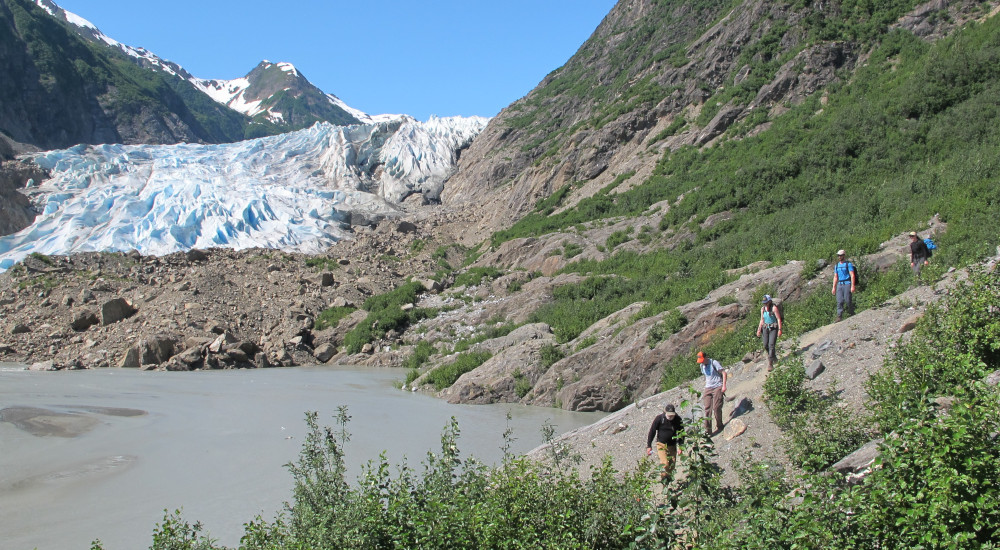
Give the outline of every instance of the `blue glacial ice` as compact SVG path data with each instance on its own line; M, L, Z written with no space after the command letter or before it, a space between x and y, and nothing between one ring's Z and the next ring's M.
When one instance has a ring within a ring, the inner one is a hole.
M339 223L351 211L389 214L406 197L415 191L435 200L455 167L457 155L489 122L481 117L432 118L425 123L404 116L392 121L340 127L324 123L297 132L230 144L212 145L85 145L33 154L35 162L51 172L52 177L27 190L41 213L34 224L20 232L0 238L0 270L5 270L30 253L69 254L76 252L137 250L143 254L159 255L196 248L225 247L239 249L258 247L316 253L348 235Z

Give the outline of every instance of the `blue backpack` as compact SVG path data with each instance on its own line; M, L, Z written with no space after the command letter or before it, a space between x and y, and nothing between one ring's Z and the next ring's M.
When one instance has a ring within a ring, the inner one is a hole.
M937 249L936 245L930 237L923 238L923 240L928 250L928 256L930 256L934 253L932 252Z

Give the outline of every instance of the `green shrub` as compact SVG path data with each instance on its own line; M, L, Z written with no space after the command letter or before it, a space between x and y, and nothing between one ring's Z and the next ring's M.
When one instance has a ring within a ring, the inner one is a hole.
M355 307L331 307L321 312L317 317L315 323L315 330L321 330L337 326L341 320L356 311Z
M403 305L415 303L419 293L423 292L424 288L422 284L416 281L412 281L384 294L369 297L362 306L369 313L365 320L345 335L344 344L348 353L359 353L364 345L384 337L390 331L402 332L407 326L420 320L434 316L438 312L425 308L413 308L407 311L402 310Z
M866 426L868 420L852 415L845 415L837 404L836 392L832 389L824 392L804 388L805 371L800 358L795 358L778 365L768 376L764 385L764 399L773 420L783 430L786 452L795 464L807 471L814 472L822 470L852 452L871 439L872 433Z
M657 344L665 340L682 329L688 323L688 319L678 310L674 309L664 316L663 319L651 327L647 335L647 343L650 348L655 348Z
M405 365L406 367L415 371L421 367L431 356L437 353L437 349L429 342L425 340L421 340L416 345L412 353L407 359ZM408 373L407 385L408 384L413 381L411 380Z
M491 281L503 275L503 272L496 268L492 267L473 267L455 277L454 286L473 286L480 285L484 279Z
M616 231L611 234L605 241L605 245L607 249L612 250L619 245L631 240L631 236L632 232L630 227L629 229Z
M516 370L512 375L515 381L514 390L518 398L522 398L530 392L533 386L532 382L519 370Z
M458 355L454 361L436 368L429 373L426 379L428 383L433 384L436 390L440 391L450 386L455 383L461 375L473 370L487 361L493 355L488 352L466 352Z
M542 367L547 369L557 362L565 357L565 355L559 347L554 345L544 345L539 351Z
M873 412L883 431L888 431L927 410L926 402L940 395L963 395L979 380L1000 367L1000 273L974 272L967 283L960 284L951 291L946 302L930 304L919 321L908 344L891 350L883 370L873 375L865 385L874 404Z
M308 258L305 261L306 266L322 271L323 270L331 270L340 268L340 264L334 259L326 257L317 256Z

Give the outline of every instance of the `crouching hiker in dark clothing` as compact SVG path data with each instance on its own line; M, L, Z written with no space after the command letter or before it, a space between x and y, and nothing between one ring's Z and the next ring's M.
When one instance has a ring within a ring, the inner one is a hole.
M916 232L910 232L911 243L910 244L911 268L916 279L919 280L921 269L924 265L929 265L929 260L931 253L924 240L920 239Z
M661 474L661 482L667 482L672 476L677 456L681 451L679 444L683 438L683 425L679 415L675 413L674 405L669 404L664 407L664 413L656 416L649 430L647 440L647 455L652 454L652 443L655 437L658 458L664 470Z

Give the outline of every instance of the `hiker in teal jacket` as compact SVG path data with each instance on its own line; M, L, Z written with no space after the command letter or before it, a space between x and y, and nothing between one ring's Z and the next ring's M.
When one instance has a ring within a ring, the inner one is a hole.
M845 310L849 315L853 313L853 293L855 292L856 278L856 271L855 267L851 262L847 261L845 250L842 249L837 252L839 262L835 265L832 292L836 297L837 305L837 322L841 321Z
M783 320L778 306L772 300L771 295L765 295L762 302L761 313L761 318L756 333L758 337L762 337L762 339L767 356L768 364L767 370L772 372L774 363L777 359L776 354L776 340L782 333Z

